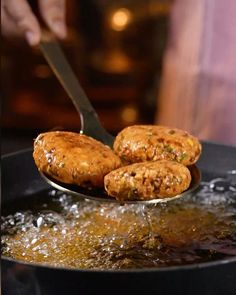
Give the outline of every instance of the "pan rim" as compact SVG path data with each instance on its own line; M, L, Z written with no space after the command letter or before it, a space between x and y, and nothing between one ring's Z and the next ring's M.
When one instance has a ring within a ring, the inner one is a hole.
M134 273L161 272L178 271L182 270L185 271L190 270L203 269L211 267L218 267L222 265L229 264L235 264L236 267L236 256L229 257L218 260L208 262L204 262L191 264L174 266L160 267L145 268L115 269L103 269L73 268L59 267L51 265L46 264L32 263L27 262L2 255L1 260L13 263L17 263L25 265L25 266L41 268L45 268L50 270L67 271L78 272L82 272L89 273L87 272L98 273Z
M81 272L90 273L88 272L97 273L144 273L153 272L151 273L160 272L181 271L193 270L198 269L203 269L211 267L216 267L227 264L236 264L236 256L228 257L213 261L207 262L203 262L191 264L173 266L157 267L148 268L144 268L136 269L138 268L122 269L88 269L59 267L45 264L31 263L9 257L1 255L1 262L19 263L31 267L36 267L41 269L45 268L51 270L64 271ZM32 151L32 148L28 148L2 155L1 158L3 159L16 156L17 155ZM236 148L236 146L232 145L227 145L215 142L207 141L202 141L203 143L223 146Z

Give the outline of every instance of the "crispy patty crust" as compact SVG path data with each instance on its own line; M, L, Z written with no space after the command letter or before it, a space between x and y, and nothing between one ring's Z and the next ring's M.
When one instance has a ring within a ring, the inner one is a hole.
M36 165L39 170L56 179L64 183L76 184L85 187L103 187L104 181L104 176L111 171L121 166L119 157L107 146L92 138L78 133L59 131L53 132L41 133L36 139L34 143L34 150L33 155Z
M187 132L179 129L155 125L133 125L135 126L130 126L122 130L117 136L114 142L114 151L122 160L128 163L134 163L148 161L155 161L164 159L179 162L186 166L194 164L198 159L201 153L201 145L197 138L194 137Z
M179 163L166 160L162 160L158 161L137 163L122 167L111 172L105 176L104 180L105 188L108 194L118 200L147 200L159 198L166 198L173 197L183 192L189 187L191 180L191 174L187 167Z

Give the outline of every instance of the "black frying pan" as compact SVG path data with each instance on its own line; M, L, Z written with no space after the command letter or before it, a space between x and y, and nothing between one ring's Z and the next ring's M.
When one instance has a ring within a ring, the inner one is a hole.
M2 257L2 286L3 294L38 295L69 294L67 295L82 294L123 294L136 295L140 294L183 295L187 294L196 295L234 295L236 292L236 257L232 257L214 262L196 264L185 266L135 270L104 271L98 270L74 270L41 266L33 264L26 264L16 260ZM36 168L32 158L32 151L28 150L19 152L3 157L2 162L2 211L8 211L9 201L30 198L34 194L44 190L50 186L41 178ZM203 143L203 154L199 162L199 166L202 171L203 180L207 180L222 176L229 170L236 170L236 148L209 143Z

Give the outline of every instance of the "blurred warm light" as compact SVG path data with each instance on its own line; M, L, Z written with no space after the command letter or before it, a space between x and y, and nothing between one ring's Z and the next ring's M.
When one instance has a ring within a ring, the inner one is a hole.
M17 97L14 101L14 104L11 105L11 108L15 113L19 113L23 115L28 115L34 113L38 113L40 108L39 101L40 101L40 97L36 94L29 91L22 91L20 92L19 92Z
M124 8L120 8L113 13L111 17L111 26L113 30L117 31L121 31L125 29L130 22L132 18L131 12L128 9Z
M137 119L138 115L138 111L136 107L132 106L127 106L129 107L125 107L122 111L121 113L121 117L123 121L123 122L128 123L134 123Z
M52 77L52 73L48 65L41 64L37 65L34 69L34 74L36 77L45 79L50 77L51 75Z
M118 48L114 48L113 50L104 52L98 51L94 54L92 58L92 62L93 66L104 72L116 74L128 73L132 68L133 66L132 62L128 56L122 51Z

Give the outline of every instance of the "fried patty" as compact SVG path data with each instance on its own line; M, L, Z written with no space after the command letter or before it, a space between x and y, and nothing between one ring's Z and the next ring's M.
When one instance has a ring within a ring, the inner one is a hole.
M198 140L187 132L182 130L156 125L135 125L123 129L117 136L114 142L114 150L117 155L122 158L122 160L128 163L134 163L146 161L155 161L164 159L178 162L187 166L195 163L198 159L201 153L201 145Z
M120 160L109 147L94 139L85 135L69 132L56 131L54 132L41 133L36 139L34 143L34 150L33 155L36 165L39 170L56 179L64 183L74 184L85 187L103 187L104 176L111 171L121 166Z
M179 163L166 160L162 160L158 161L137 163L122 167L111 172L105 176L104 180L105 188L108 194L109 195L121 201L128 200L148 200L152 199L173 197L183 192L189 187L191 180L191 174L187 167Z

